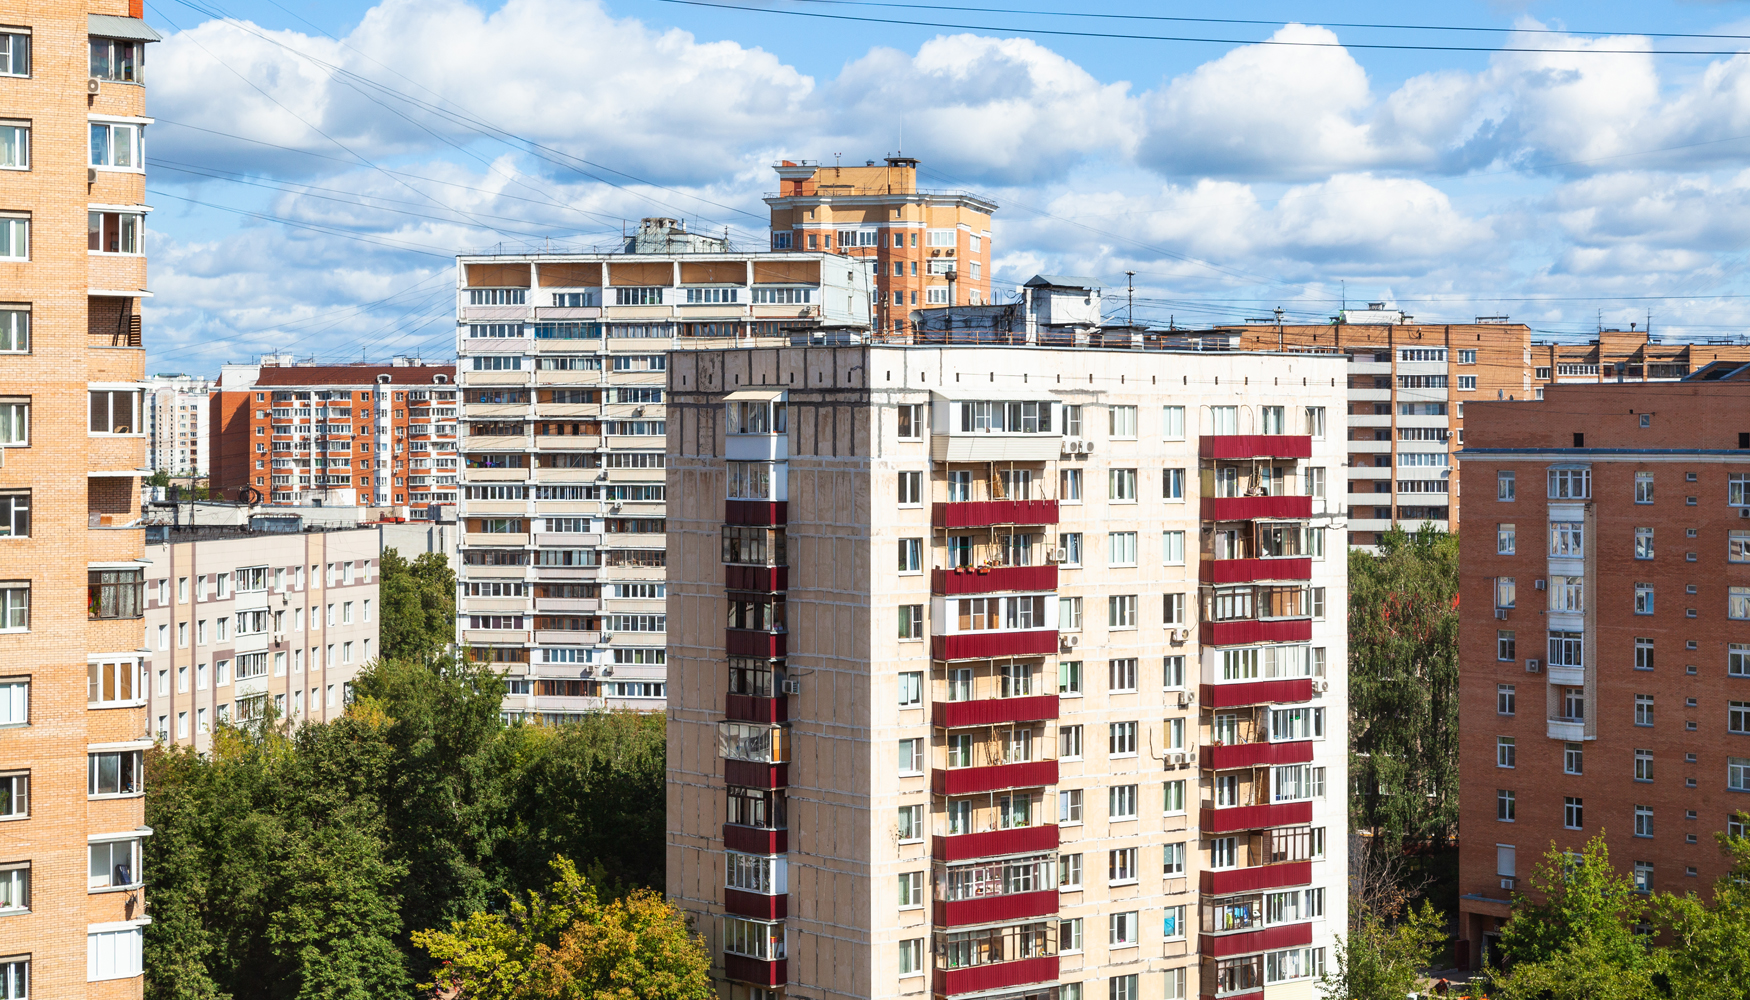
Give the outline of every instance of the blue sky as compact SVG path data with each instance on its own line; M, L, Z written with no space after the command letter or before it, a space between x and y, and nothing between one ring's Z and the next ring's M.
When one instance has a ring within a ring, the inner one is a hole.
M738 10L654 0L382 0L148 0L147 17L169 36L150 59L151 334L151 370L201 372L277 350L338 361L453 351L452 254L497 244L594 246L645 214L676 214L749 245L760 243L775 158L863 161L898 149L922 158L928 186L977 189L999 202L994 273L1000 287L1042 271L1089 273L1117 286L1136 270L1139 319L1194 325L1266 315L1273 306L1316 322L1347 301L1390 300L1427 322L1507 313L1557 337L1648 318L1666 338L1736 336L1750 328L1744 247L1750 231L1750 55L1673 55L1672 50L1750 50L1750 38L1656 38L1635 31L1750 36L1750 7L1743 3L1458 3L1417 7L1380 3L1122 4L1022 5L946 0L962 10L799 0L720 0ZM1025 29L1226 39L1221 43L1060 36ZM1134 15L1253 19L1264 25L1136 20ZM1339 26L1379 23L1518 29L1494 32ZM784 11L897 20L900 25L799 16ZM1366 49L1366 45L1448 46L1486 51Z

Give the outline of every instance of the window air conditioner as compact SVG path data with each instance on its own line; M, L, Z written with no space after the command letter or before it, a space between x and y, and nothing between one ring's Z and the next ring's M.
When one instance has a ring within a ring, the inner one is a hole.
M1064 547L1058 547L1053 550L1051 554L1052 561L1058 563L1063 563L1067 561L1067 549Z
M1500 620L1507 620L1507 609L1503 608L1495 608L1495 617Z
M1195 692L1187 691L1181 691L1178 695L1178 701L1179 707L1184 708L1189 707L1195 703L1196 697Z
M1175 643L1182 643L1188 640L1190 634L1190 630L1186 628L1172 630L1172 641Z
M1063 438L1061 449L1064 454L1076 454L1079 450L1079 439L1069 438Z
M1182 766L1185 761L1185 754L1181 752L1174 752L1166 755L1166 764L1169 766Z
M1314 678L1311 683L1312 690L1316 693L1323 693L1327 691L1329 682L1324 678Z
M101 80L97 77L89 77L87 85L87 93L90 95L98 95L101 91Z
M781 690L784 695L801 695L801 683L799 679L784 679L781 683Z
M1084 454L1091 454L1094 450L1094 444L1092 440L1083 439L1080 443L1080 451Z
M1541 673L1541 662L1536 659L1528 659L1526 662L1526 671L1529 673Z
M1074 648L1079 642L1079 636L1075 635L1064 635L1060 637L1062 645L1066 648Z

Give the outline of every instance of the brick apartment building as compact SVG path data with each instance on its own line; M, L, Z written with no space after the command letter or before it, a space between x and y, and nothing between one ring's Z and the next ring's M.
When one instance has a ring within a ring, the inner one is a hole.
M1173 1000L1197 996L1306 998L1346 924L1346 547L1326 534L1342 502L1324 489L1347 455L1340 436L1346 363L1334 357L1083 348L916 346L742 347L672 353L667 375L669 679L668 891L706 936L727 1000L925 996L990 1000Z
M666 370L672 351L758 340L775 343L861 337L870 327L869 276L865 265L821 252L733 251L724 240L689 233L673 219L647 219L616 253L562 253L465 256L458 259L458 352L462 392L459 640L483 661L503 664L508 676L507 716L557 721L605 708L664 709L666 693Z
M824 166L812 161L783 161L775 166L781 190L764 198L770 209L773 250L827 251L863 259L874 269L875 329L892 332L907 328L912 310L922 307L991 303L991 217L998 207L992 201L968 192L927 190L917 188L918 159L899 156L861 166Z
M432 505L454 505L458 479L456 366L398 359L392 364L312 365L273 357L259 364L224 365L218 387L210 393L211 485L229 494L243 487L254 488L269 504L406 507L411 518L426 518Z
M1399 311L1374 302L1368 309L1343 310L1331 324L1315 326L1253 323L1213 329L1201 335L1225 337L1221 345L1250 350L1286 350L1344 354L1350 361L1348 497L1350 544L1367 546L1396 524L1412 530L1426 520L1443 529L1459 528L1458 454L1465 444L1465 404L1485 400L1540 398L1548 386L1624 380L1639 383L1675 381L1719 359L1750 361L1750 344L1662 343L1642 331L1603 330L1587 344L1564 344L1536 339L1528 326L1495 316L1463 324L1420 323Z
M1604 835L1613 861L1649 890L1702 893L1729 868L1712 835L1739 826L1734 814L1750 808L1750 398L1730 373L1741 365L1723 361L1678 384L1551 385L1540 401L1473 403L1463 458L1471 524L1461 540L1461 958L1480 965L1516 891L1550 845L1577 852L1592 836Z
M12 3L0 32L0 92L7 110L0 131L0 477L0 543L7 557L0 599L0 837L0 993L46 997L138 998L142 994L141 941L147 898L140 858L146 836L139 755L149 744L141 670L142 533L137 504L146 444L141 410L144 361L139 316L147 285L142 129L147 126L143 50L160 36L143 22L139 0Z

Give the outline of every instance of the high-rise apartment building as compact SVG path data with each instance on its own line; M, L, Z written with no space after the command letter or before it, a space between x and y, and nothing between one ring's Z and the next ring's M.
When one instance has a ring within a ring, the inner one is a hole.
M675 352L667 373L669 675L668 894L697 920L729 1000L925 996L998 1000L1162 1000L1203 996L1307 997L1346 924L1346 555L1338 515L1346 361L1337 357L1029 347L835 346Z
M1349 536L1352 545L1369 546L1394 525L1413 530L1424 522L1457 531L1459 516L1457 457L1465 442L1465 405L1474 401L1540 399L1549 386L1619 381L1645 383L1677 380L1716 360L1750 361L1750 344L1663 343L1642 331L1604 330L1587 343L1568 344L1533 339L1531 328L1502 317L1480 317L1471 324L1425 323L1375 302L1366 309L1343 310L1330 324L1316 326L1251 323L1188 334L1204 340L1206 349L1281 350L1340 354L1349 358L1348 479Z
M918 159L898 156L860 166L824 166L812 161L783 161L775 166L781 190L764 198L771 211L772 248L778 250L828 251L862 259L873 269L876 329L883 331L906 330L913 308L991 303L991 217L998 207L990 200L968 192L918 189Z
M196 376L164 373L148 377L146 393L147 468L180 477L205 478L209 471L209 396L214 386L213 380Z
M147 276L142 237L146 210L141 135L145 126L144 49L159 36L141 20L140 4L119 0L12 4L0 30L0 91L7 109L0 131L0 443L0 543L7 556L0 601L0 888L0 992L20 996L128 998L141 996L141 935L148 918L140 857L146 836L138 763L148 740L140 660L143 539L137 510L146 443L142 421L143 354L138 319Z
M859 263L820 252L734 252L724 241L688 233L673 219L647 219L617 253L565 253L465 256L458 259L458 364L462 389L459 640L480 660L503 665L508 677L507 715L556 721L603 708L663 709L667 686L666 539L667 368L671 352L743 342L826 342L867 334L870 314L868 270Z
M458 477L456 368L401 358L389 365L318 365L285 363L275 359L263 364L224 365L218 387L210 394L212 486L228 492L250 487L268 503L340 506L407 506L410 517L429 518L432 506L455 504Z
M1579 852L1593 836L1605 836L1612 861L1647 890L1702 894L1730 868L1713 838L1719 831L1743 832L1739 811L1750 810L1750 410L1741 383L1726 381L1550 387L1540 401L1473 405L1463 458L1470 526L1461 536L1460 723L1460 955L1474 968L1482 962L1523 881L1550 847Z

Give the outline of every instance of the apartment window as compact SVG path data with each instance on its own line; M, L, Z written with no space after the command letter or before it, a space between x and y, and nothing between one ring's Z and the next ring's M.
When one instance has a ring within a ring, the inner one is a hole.
M1495 607L1500 608L1511 608L1515 606L1516 596L1515 577L1497 577L1495 588Z
M1750 791L1750 758L1735 758L1728 758L1728 789L1736 791ZM4 788L3 781L0 781L0 791Z
M1310 497L1321 498L1326 497L1326 470L1321 467L1308 468L1303 477L1303 494Z
M0 679L0 727L29 725L29 678L15 678Z
M90 166L99 168L134 171L143 170L143 158L141 154L142 129L141 125L105 122L92 122L89 127L90 141Z
M1654 529L1650 527L1636 527L1634 537L1634 557L1638 560L1650 560L1654 558Z
M89 392L89 431L93 434L136 434L143 433L140 417L141 392L135 390L100 390Z
M1497 501L1508 502L1516 501L1516 473L1512 471L1498 471L1497 476Z
M1059 630L1071 632L1080 631L1083 627L1083 597L1064 597L1059 599Z
M30 775L29 771L14 771L12 772L0 772L0 819L15 819L27 817L29 813L29 797Z
M1185 685L1185 658L1182 654L1163 657L1163 689L1182 689Z
M1548 470L1548 487L1547 498L1552 499L1590 499L1590 468L1553 468Z
M1137 533L1133 531L1127 532L1113 532L1108 535L1109 566L1135 566L1137 562Z
M26 170L30 167L29 154L30 126L25 123L0 123L0 169Z
M922 504L922 473L917 471L898 473L898 501L901 506L917 506Z
M0 399L0 447L29 447L30 404L28 400Z
M922 907L925 903L923 883L925 874L920 871L899 874L897 878L898 890L898 906L903 909Z
M1067 405L1063 406L1064 430L1065 435L1069 437L1083 437L1082 406L1078 405Z
M912 938L900 942L900 977L922 976L926 970L924 963L924 938Z
M1185 440L1185 410L1184 406L1170 405L1163 407L1163 417L1162 428L1163 438L1167 440Z
M1109 661L1109 692L1114 693L1134 693L1138 685L1137 659L1132 658L1114 659Z
M1081 790L1060 790L1059 799L1058 820L1060 824L1080 824L1083 820L1083 794Z
M923 613L923 604L901 605L898 609L898 638L902 640L920 640L925 638L925 633Z
M1238 434L1238 408L1234 406L1210 406L1212 432L1214 435L1229 436Z
M1059 727L1059 759L1081 759L1083 755L1083 727L1079 725Z
M1654 725L1654 696L1647 694L1635 694L1634 721L1635 726L1650 727Z
M1183 501L1185 497L1184 489L1185 477L1185 468L1168 468L1163 470L1163 499L1170 501Z
M1185 783L1184 779L1163 782L1163 812L1168 815L1183 814L1186 810Z
M1497 630L1497 659L1501 661L1516 661L1516 632L1512 630Z
M1066 469L1060 471L1060 481L1059 498L1060 502L1079 503L1082 499L1082 486L1083 482L1082 469Z
M92 619L116 619L139 618L143 616L144 582L142 569L115 570L94 570L88 572L88 616Z
M1163 594L1163 624L1170 626L1181 626L1186 624L1186 608L1185 595L1180 593Z
M1579 797L1564 797L1564 828L1579 830L1583 828L1583 799Z
M0 33L0 75L10 76L29 77L31 70L30 61L31 35L16 33Z
M1114 502L1134 503L1138 499L1136 469L1110 469L1109 474L1109 501Z
M1109 597L1109 629L1133 629L1137 627L1137 603L1138 599L1136 595L1115 595Z
M1634 603L1634 613L1638 615L1651 615L1655 613L1655 598L1654 587L1650 584L1637 582L1635 586Z
M109 254L143 254L142 237L144 226L144 216L137 213L88 211L88 252Z
M1059 661L1059 695L1078 695L1082 694L1082 663L1078 661Z
M920 417L920 406L916 404L904 404L897 407L897 435L900 440L913 440L922 439L923 427Z
M87 980L92 982L128 978L140 975L143 971L142 948L142 926L133 926L112 930L87 932Z
M1750 530L1733 529L1728 532L1728 561L1735 563L1750 562Z
M1163 562L1167 565L1185 565L1185 531L1164 531L1163 536Z
M1111 438L1137 438L1137 407L1128 405L1115 405L1108 407L1109 417L1109 430Z
M1136 756L1137 751L1137 733L1138 723L1134 722L1109 723L1109 756L1116 757Z
M31 348L30 337L30 323L31 313L27 307L0 308L0 353L29 353Z
M1497 525L1497 553L1505 555L1515 554L1516 544L1516 528L1514 524L1503 523Z
M1064 565L1072 567L1076 567L1082 565L1083 533L1079 532L1064 532L1059 537L1065 554Z
M24 862L0 865L0 914L28 911L30 903L30 863ZM8 977L11 971L6 966L11 960L0 960L0 1000L26 997L27 993L21 988L23 984L10 981Z
M900 773L906 775L914 775L923 773L923 740L919 738L898 740L898 765Z
M897 824L900 842L914 842L922 840L924 836L923 819L923 808L922 804L899 806Z
M88 796L94 798L137 794L143 790L143 755L141 750L127 750L94 753L88 754Z
M1728 731L1734 733L1750 733L1750 702L1732 701L1728 703Z
M1139 974L1134 974L1114 976L1109 981L1108 1000L1140 1000L1139 984ZM1132 938L1129 943L1133 945L1136 941ZM1132 913L1129 917L1134 918L1136 914Z
M922 673L915 671L902 672L898 675L899 689L899 706L903 708L908 707L919 707L922 703Z
M1634 749L1634 780L1641 782L1651 782L1653 778L1653 751L1649 749Z
M1728 602L1728 617L1734 619L1745 619L1750 618L1750 587L1738 586L1729 587Z
M89 844L88 888L95 889L129 886L140 884L139 867L140 840L136 838L127 838Z
M1510 822L1516 821L1516 795L1514 791L1497 789L1497 821Z
M1497 768L1516 768L1516 751L1514 737L1497 737Z
M922 538L903 538L898 541L898 572L903 573L922 573Z
M1583 775L1584 745L1579 743L1565 743L1564 748L1564 774Z
M1635 637L1635 669L1650 670L1654 669L1654 639L1646 637Z
M1323 440L1326 435L1326 407L1305 407L1305 415L1308 434L1315 440Z
M1124 913L1110 914L1109 919L1109 944L1114 947L1126 947L1138 944L1138 914L1133 911ZM1136 995L1133 989L1126 995L1126 1000L1134 1000ZM1135 977L1115 977L1115 979L1132 979ZM1120 995L1115 991L1112 996L1116 997Z
M1750 676L1750 644L1742 643L1728 643L1728 676Z
M1236 838L1232 837L1214 838L1211 848L1211 867L1215 869L1229 869L1237 866L1237 849Z
M1654 474L1650 472L1635 472L1634 495L1636 504L1650 504L1654 502Z
M89 41L90 63L90 76L104 81L142 83L142 73L146 43L136 40L91 37Z
M1516 714L1516 686L1507 684L1497 684L1497 714L1505 716L1512 716Z
M1109 885L1132 884L1138 880L1137 857L1137 849L1133 847L1113 850L1109 851Z

